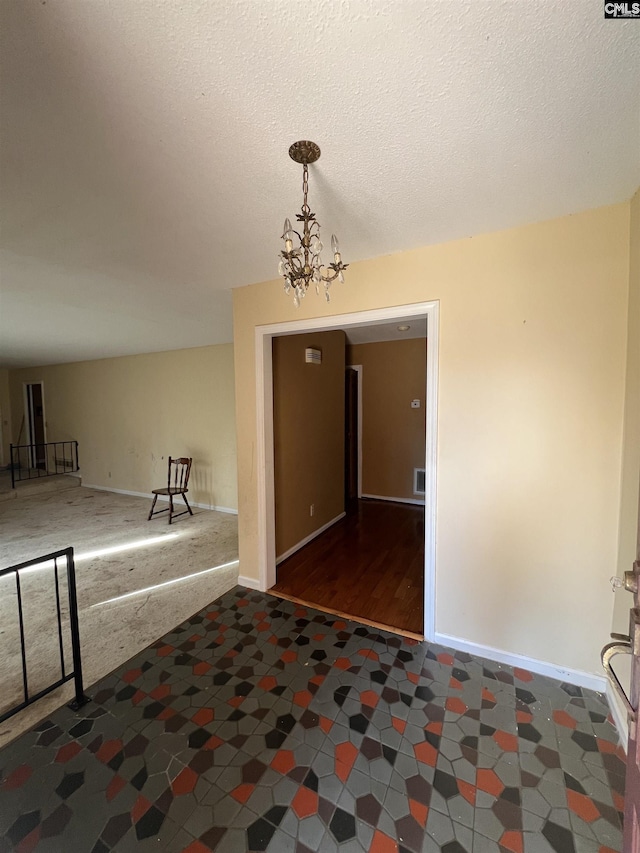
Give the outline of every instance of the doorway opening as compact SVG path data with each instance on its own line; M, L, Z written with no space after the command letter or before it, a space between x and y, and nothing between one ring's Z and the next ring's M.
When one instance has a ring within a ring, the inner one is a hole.
M435 509L438 348L438 302L429 302L317 319L297 321L256 328L256 359L258 435L258 492L259 506L258 523L260 588L265 591L275 585L277 580L276 561L274 431L273 338L309 332L343 330L347 333L362 327L372 327L384 323L410 321L421 317L427 320L426 366L427 380L422 398L426 401L426 426L423 440L425 480L424 511L417 501L409 499L402 505L388 502L383 495L374 495L375 501L357 501L361 504L370 504L359 513L363 525L370 521L374 509L384 511L398 509L408 516L413 513L415 519L401 522L419 529L422 547L418 556L422 573L422 629L419 633L432 640L435 633ZM339 532L340 524L331 524L334 535ZM388 524L393 536L394 521ZM363 598L368 594L366 588L361 591ZM353 492L353 470L350 487ZM363 474L359 465L358 478Z
M46 469L46 426L44 410L44 395L43 382L35 382L33 383L25 383L25 419L27 435L27 443L30 447L30 464L33 469Z

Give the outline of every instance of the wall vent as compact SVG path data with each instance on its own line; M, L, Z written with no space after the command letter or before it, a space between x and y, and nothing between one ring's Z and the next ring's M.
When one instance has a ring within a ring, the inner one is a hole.
M417 495L425 495L425 469L418 468L414 468L413 492Z
M314 348L305 348L305 362L313 364L322 364L322 355L321 350Z

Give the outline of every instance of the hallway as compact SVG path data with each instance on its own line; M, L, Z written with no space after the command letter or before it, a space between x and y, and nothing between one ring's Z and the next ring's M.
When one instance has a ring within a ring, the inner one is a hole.
M422 636L424 621L424 507L409 504L367 500L359 500L342 520L280 564L277 569L277 581L271 592L370 623Z

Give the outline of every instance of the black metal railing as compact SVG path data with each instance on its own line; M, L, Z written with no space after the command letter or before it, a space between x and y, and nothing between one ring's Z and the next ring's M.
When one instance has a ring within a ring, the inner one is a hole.
M17 482L60 474L75 472L79 470L78 447L78 441L60 441L37 444L17 445L10 444L10 464L13 489Z
M72 679L75 683L75 698L68 706L76 711L90 700L84 693L82 670L74 559L74 550L71 547L36 558L11 567L0 570L0 579L13 573L15 578L18 614L18 623L21 657L23 699L16 705L0 714L0 723ZM60 677L54 682L32 694L29 690L29 676L27 664L27 639L25 629L23 598L23 589L20 578L20 572L35 566L41 566L44 571L46 563L53 563L57 619L57 638L60 662ZM70 637L72 664L72 670L68 669L65 659L65 648L60 589L60 568L59 563L64 559L66 566L69 615L68 633Z

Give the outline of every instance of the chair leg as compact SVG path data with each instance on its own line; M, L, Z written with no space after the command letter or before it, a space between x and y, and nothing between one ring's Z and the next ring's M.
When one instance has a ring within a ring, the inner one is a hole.
M170 505L169 510L169 524L173 523L172 522L172 517L174 512L173 499L173 495L169 495L169 501Z
M183 494L182 496L184 501L186 505L190 515L193 515L193 513L189 504L187 500L186 494Z
M158 495L154 495L154 496L151 509L147 520L151 520L158 497Z

